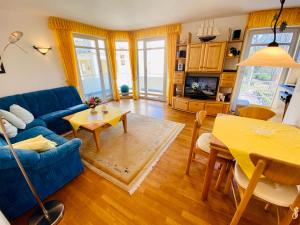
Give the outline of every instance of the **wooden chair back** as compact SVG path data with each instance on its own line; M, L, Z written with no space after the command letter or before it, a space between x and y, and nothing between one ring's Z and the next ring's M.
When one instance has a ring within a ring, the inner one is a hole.
M196 118L195 118L193 130L192 137L191 147L193 148L195 145L196 141L199 136L199 131L201 127L202 126L204 121L207 114L207 112L205 111L200 111L196 113Z
M251 161L255 164L255 169L249 182L248 186L243 195L240 203L238 206L230 225L237 225L251 198L257 184L262 175L274 182L287 185L296 185L300 184L300 166L293 164L288 163L275 159L252 153L250 156ZM290 206L290 209L281 222L280 220L280 225L286 225L290 224L292 220L298 217L298 211L296 210L300 208L300 194L299 192L294 201Z
M276 113L271 110L270 109L258 106L248 106L239 109L239 116L244 117L252 118L254 119L267 120L273 117Z
M265 167L263 171L263 175L270 180L277 183L288 185L299 185L300 183L300 166L293 164L292 164L275 159L252 153L251 155L250 153L250 158L256 167L259 161L263 161L265 165Z

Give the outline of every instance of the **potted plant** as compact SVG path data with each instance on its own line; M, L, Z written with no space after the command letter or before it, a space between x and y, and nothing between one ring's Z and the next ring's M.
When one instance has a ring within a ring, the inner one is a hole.
M96 113L96 109L95 111L96 106L97 106L102 102L100 98L95 96L90 97L89 99L85 101L85 104L91 109L91 113Z
M120 87L122 96L127 96L129 93L129 86L127 85L123 85Z

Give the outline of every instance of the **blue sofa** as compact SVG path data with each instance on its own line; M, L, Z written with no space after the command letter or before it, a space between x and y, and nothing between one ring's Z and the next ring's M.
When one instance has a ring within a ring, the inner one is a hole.
M17 136L11 139L12 144L23 140L41 135L57 143L56 148L40 153L33 151L18 149L16 151L39 195L43 199L52 194L64 185L80 174L83 170L83 166L81 161L79 152L81 140L76 138L69 141L55 133L62 133L70 130L69 124L62 119L62 117L87 108L83 105L79 95L74 87L63 87L58 88L5 97L0 99L0 108L8 110L10 105L17 104L27 109L34 114L36 119L31 123L27 125L26 130L20 130ZM31 193L10 151L6 146L7 144L3 137L0 136L0 209L9 219L15 218L36 205L36 202Z
M70 130L71 128L68 122L62 119L62 117L87 109L87 105L83 104L81 99L76 89L72 85L67 87L63 87L46 90L37 91L0 98L0 109L9 110L9 107L13 104L17 104L23 107L32 113L36 119L32 123L28 125L26 129L39 125L44 126L45 124L48 128L56 133L61 134L66 132Z

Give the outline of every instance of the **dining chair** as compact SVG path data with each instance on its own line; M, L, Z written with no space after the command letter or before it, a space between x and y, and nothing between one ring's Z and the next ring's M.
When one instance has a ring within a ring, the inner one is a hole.
M247 106L239 109L239 116L244 117L252 118L254 119L267 120L271 118L276 115L276 113L269 109L264 107L258 106Z
M204 157L209 158L210 148L210 141L212 136L213 135L209 132L200 133L201 128L206 117L206 111L200 111L196 113L196 119L195 119L193 128L192 137L188 159L186 170L186 174L189 175L189 171L190 169L191 163L195 157L196 154L199 154ZM224 178L226 174L226 172L232 164L233 156L224 154L220 154L217 156L217 160L220 164L221 168L220 167L220 172L217 180L215 188L219 189L220 185ZM230 182L232 178L232 176L226 183L224 192L226 193L229 191L230 187Z
M250 154L250 158L255 166L254 172L249 180L238 164L235 165L234 174L234 178L239 188L241 195L241 201L238 206L230 225L237 225L252 196L254 196L270 204L280 207L288 208L288 212L284 219L280 221L278 210L277 207L278 224L283 225L289 225L293 219L297 219L300 206L300 195L296 186L300 184L300 166L256 154Z

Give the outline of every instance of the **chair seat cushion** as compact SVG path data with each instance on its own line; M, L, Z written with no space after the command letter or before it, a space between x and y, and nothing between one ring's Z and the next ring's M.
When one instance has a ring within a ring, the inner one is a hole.
M202 133L198 138L196 142L196 149L202 150L208 154L210 153L210 144L212 136L212 134L210 133ZM218 156L220 158L226 159L227 160L231 160L233 159L231 155L223 154L219 153Z
M196 142L196 148L199 149L203 150L204 151L209 154L210 152L210 143L212 134L210 133L202 133L199 137Z
M43 120L47 123L55 120L60 119L65 116L72 114L73 113L69 110L57 110L59 111L52 112L39 117L39 118Z
M80 105L76 105L68 108L66 109L69 110L73 113L79 112L84 110L88 109L87 105L85 104L78 104Z
M253 194L259 198L264 200L275 205L283 207L289 207L291 203L292 204L296 197L298 193L298 191L297 186L293 185L284 185L272 182L266 178L261 178L257 184ZM246 190L247 186L248 188L249 180L238 164L236 163L235 167L234 176L239 186Z

